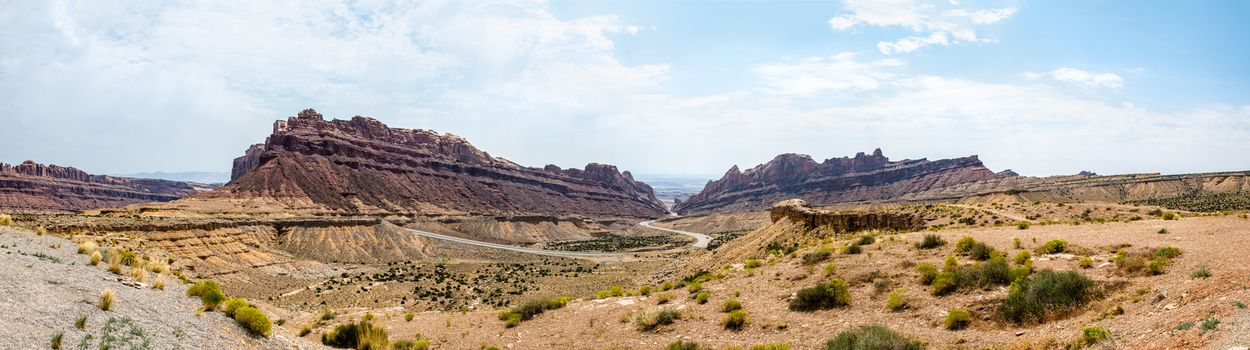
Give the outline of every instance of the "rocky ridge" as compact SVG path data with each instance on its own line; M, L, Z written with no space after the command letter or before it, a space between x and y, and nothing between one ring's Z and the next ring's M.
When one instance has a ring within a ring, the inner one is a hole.
M427 130L391 128L377 120L358 116L348 120L327 120L310 108L293 117L275 122L273 132L264 143L250 147L243 156L234 161L233 180L221 190L206 194L200 198L235 198L268 197L297 206L311 205L333 212L358 213L426 213L433 212L511 214L578 215L600 217L654 218L667 213L664 205L655 198L651 187L611 165L592 163L581 169L563 169L554 165L538 168L525 167L479 150L462 137Z
M0 163L0 211L11 212L71 212L95 208L116 207L135 203L161 201L170 201L210 189L207 185L167 180L131 178L89 174L73 167L40 164L29 160L17 165Z
M861 152L854 157L831 158L818 163L809 156L798 154L783 154L766 163L744 171L734 166L719 180L709 182L701 192L675 205L674 210L680 214L767 209L783 199L800 198L818 205L849 202L892 199L909 193L920 192L957 184L1001 177L985 167L976 156L930 161L926 159L891 161L878 149L870 155Z

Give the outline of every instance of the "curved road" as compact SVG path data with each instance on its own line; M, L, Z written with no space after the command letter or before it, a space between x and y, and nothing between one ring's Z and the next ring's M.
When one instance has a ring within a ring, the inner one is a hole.
M486 242L408 228L396 225L395 226L413 233L419 236L477 246L538 255L581 258L602 258L617 257L637 254L637 252L589 252L549 250ZM640 222L640 226L653 229L690 236L697 240L690 247L706 249L711 239L709 235L654 226L649 225L655 220Z

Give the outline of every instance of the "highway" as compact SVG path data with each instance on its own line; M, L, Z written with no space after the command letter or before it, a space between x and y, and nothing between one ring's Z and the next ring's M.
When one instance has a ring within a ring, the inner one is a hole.
M548 256L579 258L612 258L637 254L637 252L588 252L572 251L550 250L516 246L512 245L487 242L414 229L397 226L402 229L423 237L477 246L530 254ZM711 240L710 236L698 233L653 226L650 225L654 220L640 222L639 226L652 229L689 236L697 240L689 247L701 249L706 249Z

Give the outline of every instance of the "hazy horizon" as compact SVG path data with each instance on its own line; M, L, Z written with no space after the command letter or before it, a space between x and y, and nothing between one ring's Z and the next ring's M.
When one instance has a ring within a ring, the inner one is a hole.
M461 135L486 152L528 166L581 167L590 162L612 164L636 174L707 174L716 179L734 164L745 170L783 153L806 153L818 161L881 148L889 159L938 159L977 155L994 172L1009 169L1030 176L1063 175L1085 170L1102 174L1215 172L1250 169L1250 60L1248 2L1214 2L1201 4L968 1L918 2L897 0L872 2L788 3L761 2L701 3L646 1L427 2L400 6L301 2L248 4L247 8L198 3L134 4L62 1L14 3L0 10L7 31L0 35L0 87L5 131L0 140L0 162L34 161L76 167L95 174L229 172L232 159L269 134L272 122L313 107L329 118L374 117L393 127L428 129Z

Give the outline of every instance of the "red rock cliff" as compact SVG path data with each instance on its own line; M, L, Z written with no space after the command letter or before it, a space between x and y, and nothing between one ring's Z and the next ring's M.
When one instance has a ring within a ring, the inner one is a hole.
M993 178L998 176L983 166L976 156L932 161L926 159L891 161L877 149L871 156L860 152L854 157L831 158L819 163L805 154L783 154L766 163L742 172L736 166L732 167L721 179L709 182L701 192L675 205L674 210L681 214L720 211L753 210L769 209L775 202L790 198L800 198L817 205L861 201L886 200L910 193L962 183Z
M117 207L135 203L174 200L202 190L185 182L154 179L141 179L89 174L76 168L39 164L32 161L27 161L17 165L0 163L0 211L9 212L70 212L88 209Z
M274 130L264 144L253 146L234 162L232 181L223 188L203 197L269 197L294 203L312 203L333 211L417 213L437 209L477 213L540 214L574 214L603 217L654 218L666 213L664 206L654 196L650 186L634 180L629 172L619 172L615 166L591 163L583 169L564 169L551 165L541 168L524 167L504 159L492 157L458 136L430 131L392 128L374 119L358 116L348 120L327 120L310 108L289 119L275 122Z

